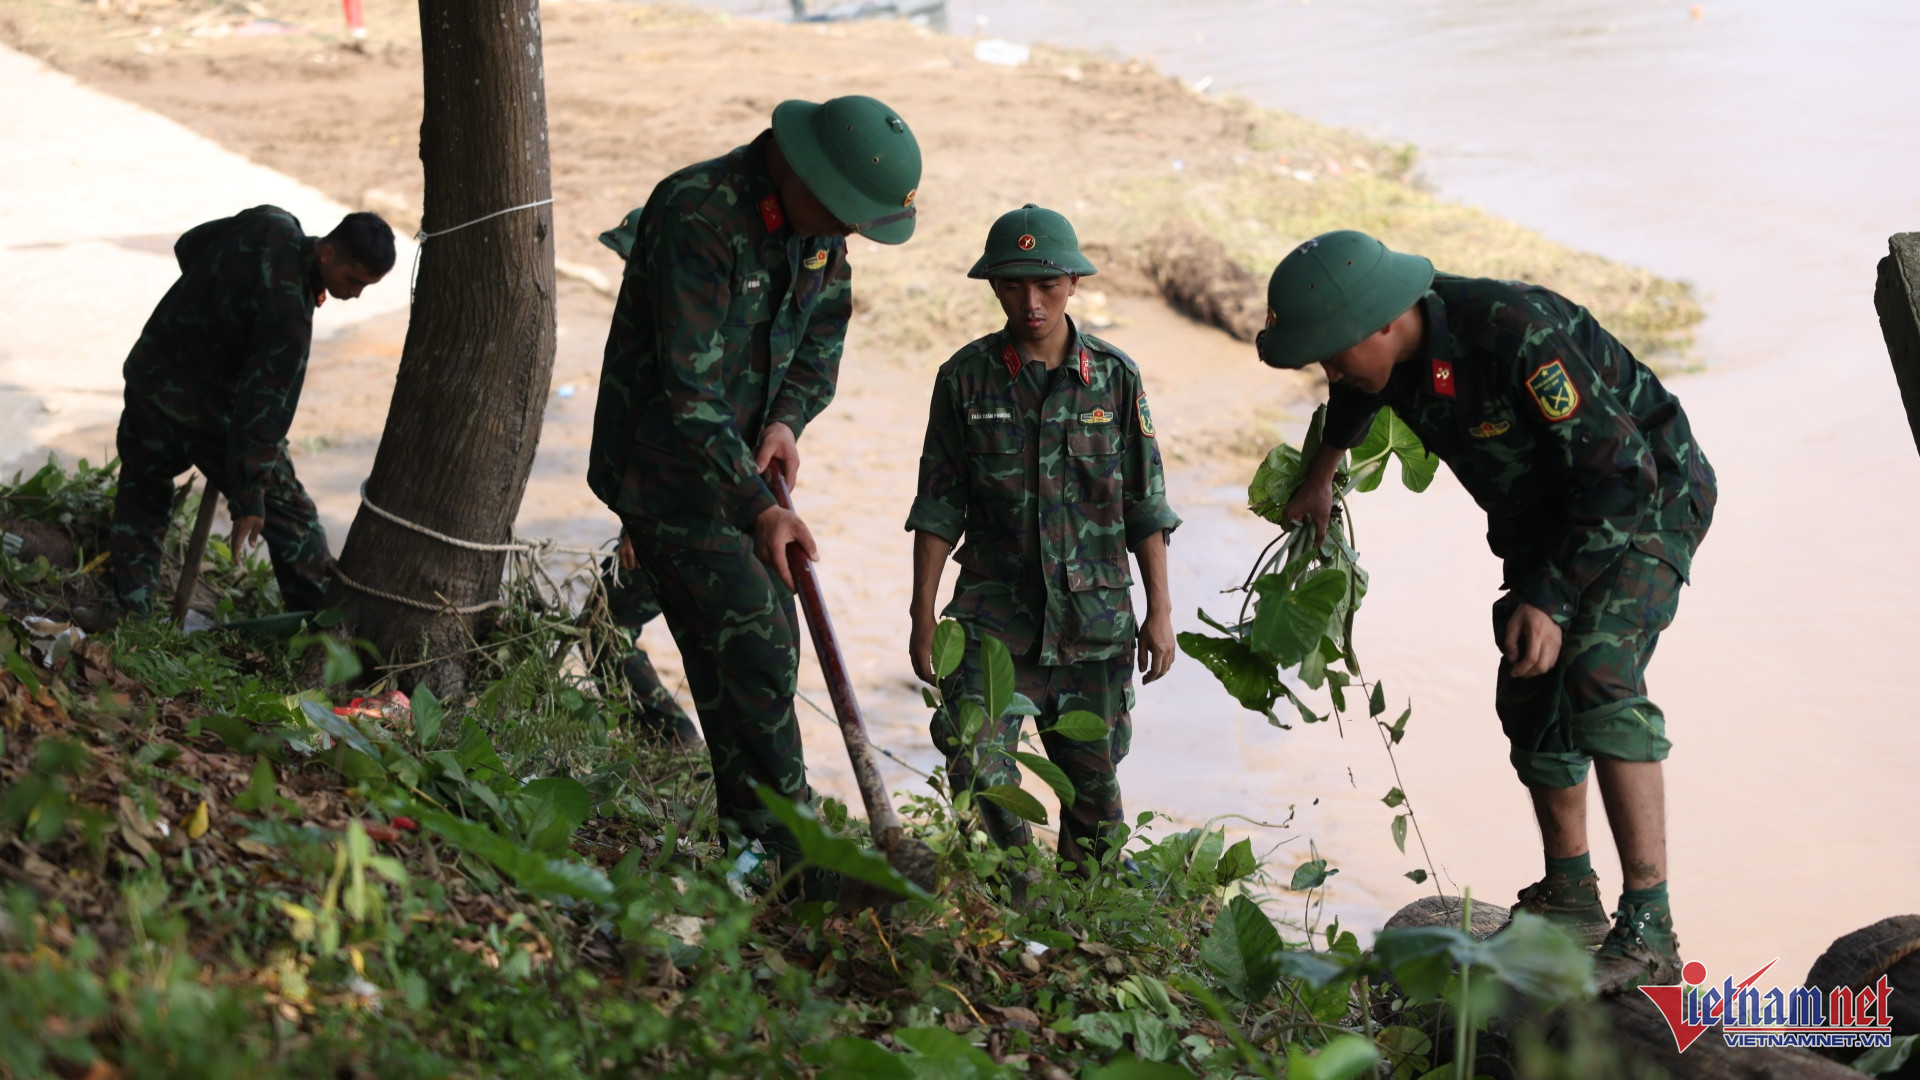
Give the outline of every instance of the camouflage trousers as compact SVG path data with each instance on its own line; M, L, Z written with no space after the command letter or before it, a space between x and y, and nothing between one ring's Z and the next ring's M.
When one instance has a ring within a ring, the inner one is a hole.
M1500 660L1495 707L1511 745L1510 758L1522 781L1532 788L1565 789L1583 782L1594 757L1640 762L1665 760L1670 749L1663 712L1646 697L1645 673L1661 633L1674 617L1682 580L1673 565L1630 547L1616 564L1586 588L1573 618L1564 631L1557 666L1547 674L1525 679L1512 678L1509 661ZM1518 601L1510 593L1494 604L1492 621L1498 642Z
M600 566L600 578L607 595L609 615L615 629L609 640L595 641L593 674L604 695L625 699L632 724L643 737L653 742L690 744L699 740L698 731L670 692L660 680L646 652L638 644L643 626L661 613L661 608L644 576L638 570L622 572L611 557Z
M753 787L761 783L794 802L810 799L800 729L793 710L798 664L799 623L793 595L743 542L736 551L697 550L659 540L629 525L628 532L643 575L678 645L713 767L717 810L723 820L785 861L799 858L798 842L763 806Z
M171 520L175 477L195 467L215 488L228 491L226 435L184 428L139 398L128 398L118 429L117 450L121 464L109 543L116 591L123 611L135 617L150 617L159 587L164 542ZM286 611L317 611L327 607L324 592L334 563L314 504L295 475L283 441L264 494L265 512L262 533Z
M1036 650L1014 659L1015 691L1030 698L1041 712L1034 719L1046 757L1064 772L1076 791L1072 804L1061 806L1059 850L1063 857L1079 863L1089 852L1099 858L1112 825L1123 820L1122 796L1116 768L1127 754L1131 738L1132 649L1124 649L1115 657L1056 666L1039 665ZM1005 752L1017 748L1024 718L1015 716L989 720L972 752L960 746L955 714L936 713L930 728L934 744L947 755L949 781L954 791L978 791L999 784L1019 784L1019 767ZM979 642L970 640L961 666L943 683L942 694L947 702L983 698ZM1031 833L1026 821L996 804L975 802L990 835L1002 847L1030 845ZM1078 741L1045 731L1063 714L1078 710L1093 712L1109 723L1109 735L1098 741Z

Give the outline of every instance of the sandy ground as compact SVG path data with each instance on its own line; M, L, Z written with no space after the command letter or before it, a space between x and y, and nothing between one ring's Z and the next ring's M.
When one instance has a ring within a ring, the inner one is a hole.
M829 594L880 743L924 767L931 757L903 652L908 568L905 517L932 364L994 323L984 290L960 277L993 214L1031 198L1070 212L1090 240L1127 236L1133 209L1111 193L1167 180L1177 159L1183 192L1202 199L1246 144L1243 115L1148 72L1052 59L1011 70L974 63L963 43L888 27L799 29L671 15L619 4L550 6L547 41L561 258L611 276L614 261L591 242L670 168L746 141L778 99L862 91L893 101L921 132L928 154L922 235L901 250L855 244L857 316L837 402L809 432L799 501L822 541ZM1888 819L1920 747L1909 704L1918 693L1907 613L1920 598L1906 499L1920 478L1879 360L1831 366L1823 358L1878 351L1869 317L1839 325L1753 314L1711 331L1714 355L1822 358L1819 368L1752 368L1673 381L1723 480L1722 509L1653 672L1653 694L1673 719L1672 842L1687 953L1720 972L1782 956L1777 973L1792 980L1833 937L1908 907L1920 886L1920 847ZM1292 827L1249 829L1284 872L1315 843L1342 868L1329 904L1349 925L1370 926L1422 891L1399 876L1420 862L1393 849L1379 796L1404 779L1446 881L1500 903L1538 874L1537 836L1490 708L1494 658L1486 612L1499 577L1471 502L1445 474L1419 499L1388 487L1355 506L1372 589L1358 635L1370 670L1416 710L1397 776L1366 729L1277 731L1236 708L1191 660L1140 695L1134 753L1122 773L1132 807L1167 810L1182 827L1234 812ZM110 92L350 205L378 205L401 220L418 201L418 70L403 27L358 53L321 34L252 41L172 36L35 38L18 1L0 3L0 32ZM1170 551L1178 622L1188 629L1272 533L1239 510L1250 445L1309 414L1314 386L1260 369L1248 348L1175 315L1122 274L1095 278L1116 341L1140 359L1163 432L1172 497L1187 521ZM340 541L379 434L404 331L404 313L377 314L319 344L296 436L298 466ZM608 300L577 281L563 288L554 399L520 523L526 533L598 542L615 528L581 482ZM30 289L80 268L15 242L16 214L0 241L0 259L24 259L0 299L1 350L32 331L66 349L8 369L52 382L69 369L112 372L168 274L96 290ZM31 171L0 170L47 223L89 220L116 196L71 199ZM802 706L811 761L822 789L851 796L834 729ZM62 451L97 457L111 430L68 420L35 430ZM6 60L9 100L30 102L59 80ZM137 155L117 163L131 204L154 163ZM209 216L262 199L229 187ZM1616 882L1611 843L1595 835L1595 863ZM671 645L657 627L648 637L672 674ZM127 236L177 232L184 222L128 228ZM825 704L809 661L802 689ZM398 9L370 2L374 21Z

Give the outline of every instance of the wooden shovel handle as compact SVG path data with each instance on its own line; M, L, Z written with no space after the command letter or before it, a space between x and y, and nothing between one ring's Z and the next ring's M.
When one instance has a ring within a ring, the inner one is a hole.
M844 656L822 595L817 574L802 545L797 542L788 545L787 559L849 755L855 778L865 804L875 843L882 851L892 851L902 835L900 820L893 808L878 767L876 755L868 739ZM793 506L785 480L776 469L768 473L769 484L779 505L792 512Z

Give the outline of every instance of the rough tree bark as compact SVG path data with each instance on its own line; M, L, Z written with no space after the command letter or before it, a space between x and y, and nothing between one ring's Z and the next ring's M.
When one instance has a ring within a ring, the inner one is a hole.
M555 276L551 204L475 219L552 197L538 0L420 0L425 97L420 147L425 176L423 242L411 318L388 417L367 488L367 497L382 509L451 537L493 545L509 541L539 438L555 347ZM457 547L384 519L361 505L340 558L341 575L370 588L433 603L469 606L497 598L506 555ZM480 616L427 611L357 591L336 578L329 598L345 611L347 630L377 647L390 664L460 655ZM458 694L465 683L465 664L440 658L403 682L425 681L437 691Z

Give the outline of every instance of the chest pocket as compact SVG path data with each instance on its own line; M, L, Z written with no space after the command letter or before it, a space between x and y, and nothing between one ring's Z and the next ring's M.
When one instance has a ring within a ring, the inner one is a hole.
M970 485L975 493L988 496L1017 497L1025 493L1025 431L1010 403L989 401L967 407L967 423L964 442L968 460Z
M1068 492L1069 498L1077 502L1110 503L1119 500L1122 459L1120 452L1123 443L1113 423L1089 424L1069 420L1065 436L1068 476L1075 490Z
M724 320L727 325L739 327L753 326L770 320L772 309L770 294L772 288L771 275L762 269L737 277L732 283L733 296L727 307Z

